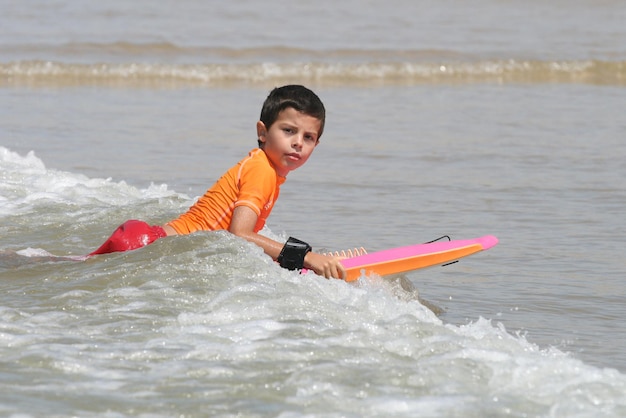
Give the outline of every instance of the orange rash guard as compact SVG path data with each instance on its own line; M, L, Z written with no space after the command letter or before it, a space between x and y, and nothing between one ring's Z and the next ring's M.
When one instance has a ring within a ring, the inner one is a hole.
M231 168L185 213L178 218L168 223L178 234L188 234L200 230L228 230L231 223L234 209L239 206L246 206L254 210L258 217L254 230L255 233L262 229L279 195L279 188L287 179L278 175L263 150L258 148L251 151L248 156Z

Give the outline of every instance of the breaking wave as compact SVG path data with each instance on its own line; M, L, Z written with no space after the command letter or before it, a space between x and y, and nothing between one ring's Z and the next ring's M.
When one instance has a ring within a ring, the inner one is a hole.
M33 86L95 85L135 87L168 88L186 85L203 86L214 86L246 83L251 84L266 84L298 81L323 85L379 85L397 84L406 85L451 83L460 84L483 83L569 83L607 85L626 85L626 61L617 62L593 60L567 61L511 60L505 60L417 62L403 61L353 62L289 62L219 63L185 64L143 63L68 63L56 61L35 60L0 63L0 85Z

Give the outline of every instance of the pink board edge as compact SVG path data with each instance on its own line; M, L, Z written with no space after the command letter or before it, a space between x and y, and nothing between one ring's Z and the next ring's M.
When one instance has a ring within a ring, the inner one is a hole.
M472 245L479 244L483 251L493 247L499 242L495 236L487 235L479 238L462 240L442 241L424 244L418 244L379 251L372 253L345 259L340 261L344 267L348 269L365 265L375 264L427 254L443 252Z

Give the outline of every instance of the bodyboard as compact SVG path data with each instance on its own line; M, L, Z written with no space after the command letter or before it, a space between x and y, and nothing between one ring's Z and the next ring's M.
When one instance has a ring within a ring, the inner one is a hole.
M478 238L463 240L440 241L394 248L343 259L341 262L347 272L346 281L354 281L363 275L377 274L382 277L400 274L432 266L449 264L459 259L488 249L496 245L499 240L494 236L489 235Z

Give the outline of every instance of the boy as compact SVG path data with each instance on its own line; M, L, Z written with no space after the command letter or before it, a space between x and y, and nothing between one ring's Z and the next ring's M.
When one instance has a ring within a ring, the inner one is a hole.
M249 155L225 173L186 213L162 226L151 226L142 221L131 220L121 225L103 245L88 256L135 249L166 236L187 234L200 230L226 230L262 247L265 253L279 262L282 267L292 270L308 268L325 277L345 278L345 271L338 258L312 252L309 244L291 237L283 244L259 234L279 195L279 188L284 182L288 173L302 166L308 159L319 142L325 123L325 108L318 96L307 88L299 85L287 85L272 90L263 105L260 118L256 125L259 148L252 150Z

